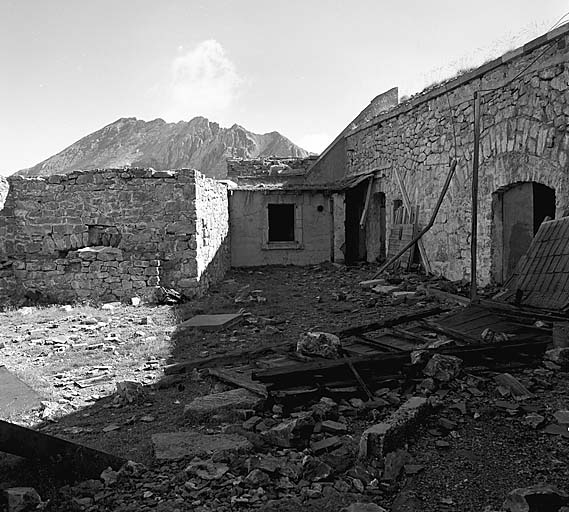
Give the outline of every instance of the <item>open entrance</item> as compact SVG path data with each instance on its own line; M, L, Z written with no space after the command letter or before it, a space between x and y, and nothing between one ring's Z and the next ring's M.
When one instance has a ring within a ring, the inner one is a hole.
M345 242L346 246L345 253L345 262L349 264L357 261L366 260L367 253L366 246L366 235L365 228L360 228L360 221L364 208L368 185L367 180L346 191L345 202L346 213L345 214Z
M385 193L374 191L373 184L369 194L367 209L364 220L363 228L360 224L365 208L370 182L367 180L346 191L345 200L345 260L347 264L359 261L366 261L381 260L385 258Z
M555 190L542 184L531 182L523 182L511 186L497 192L493 196L493 278L498 283L503 283L512 275L519 260L526 252L535 234L546 217L555 218Z

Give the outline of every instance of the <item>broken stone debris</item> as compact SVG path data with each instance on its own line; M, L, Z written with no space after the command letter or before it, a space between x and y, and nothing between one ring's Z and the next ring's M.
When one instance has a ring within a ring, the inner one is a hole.
M12 488L4 489L4 495L6 499L8 512L28 512L34 510L41 510L43 503L39 494L34 488L28 487L16 487Z
M366 430L361 437L359 447L359 457L363 459L368 458L376 458L381 460L386 454L395 449L402 443L408 432L416 426L419 421L421 421L430 410L430 406L426 398L422 397L412 397L399 408L387 421L374 425Z
M258 407L262 404L263 400L260 396L248 390L241 388L231 390L198 397L185 407L184 414L187 416L197 420L216 415L226 415L238 409L254 409Z
M462 364L462 360L459 358L454 356L439 354L434 354L425 367L423 373L427 376L441 382L449 382L458 376L461 370Z
M314 356L332 359L338 359L341 355L341 343L339 337L330 333L320 332L308 332L303 334L297 344L297 352L307 356Z
M569 504L569 495L565 492L553 486L545 484L541 484L533 486L515 489L509 493L502 507L506 512L558 512L560 508Z

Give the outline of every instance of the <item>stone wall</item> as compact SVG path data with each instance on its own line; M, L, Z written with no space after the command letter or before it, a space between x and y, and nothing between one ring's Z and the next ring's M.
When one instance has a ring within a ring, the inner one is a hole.
M310 156L303 158L294 158L264 157L248 159L244 158L231 158L227 159L227 175L228 179L235 180L246 177L258 177L275 176L281 174L287 174L304 175L318 156Z
M425 238L425 246L434 270L452 279L469 278L472 155L473 151L473 96L475 91L481 91L481 126L478 231L479 235L478 260L481 282L489 282L492 273L493 227L492 195L509 185L518 182L538 182L556 190L556 217L563 215L569 206L569 134L567 130L569 118L569 39L567 26L557 30L473 71L439 86L364 124L346 135L348 162L347 175L355 175L375 171L381 182L381 191L386 194L387 227L391 224L394 201L402 198L394 173L395 167L400 171L412 203L420 205L420 220L423 225L427 223L446 177L450 159L456 154L459 161L456 173L435 224Z
M201 293L208 283L220 278L228 266L227 192L225 186L193 170L159 171L148 169L108 169L49 176L45 178L23 178L15 175L8 179L10 187L0 218L0 296L4 299L26 295L47 301L64 301L86 299L109 301L137 296L152 300L160 286L177 289L188 297Z

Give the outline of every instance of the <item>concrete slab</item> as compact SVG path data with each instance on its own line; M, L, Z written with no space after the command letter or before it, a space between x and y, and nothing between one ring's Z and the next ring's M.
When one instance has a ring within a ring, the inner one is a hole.
M203 434L198 432L188 431L183 432L163 433L152 434L152 442L156 459L161 460L178 460L186 458L201 457L208 457L214 454L240 453L248 451L252 449L252 445L245 437L235 434Z
M0 366L0 417L9 418L15 414L25 412L40 407L41 398L39 394L13 374L4 366Z
M195 398L190 404L185 407L184 414L194 418L201 418L229 412L238 409L254 409L260 405L263 400L260 396L250 391L243 388L238 388L229 391L211 394Z
M242 313L236 313L234 314L225 314L203 315L199 315L195 316L190 319L185 321L178 325L178 328L184 329L187 328L196 328L204 330L215 331L221 330L237 324L243 319Z

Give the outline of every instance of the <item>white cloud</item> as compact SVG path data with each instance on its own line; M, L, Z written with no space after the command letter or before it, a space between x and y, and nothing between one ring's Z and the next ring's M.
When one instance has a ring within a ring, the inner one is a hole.
M294 140L298 145L309 152L320 153L332 142L333 138L327 133L321 132L316 133L312 133L306 134L300 137L298 141Z
M243 80L238 74L234 64L228 57L222 45L217 40L205 40L189 51L176 57L171 64L171 74L170 81L167 87L168 103L168 110L171 115L180 118L189 118L195 115L214 115L226 109L236 97Z

